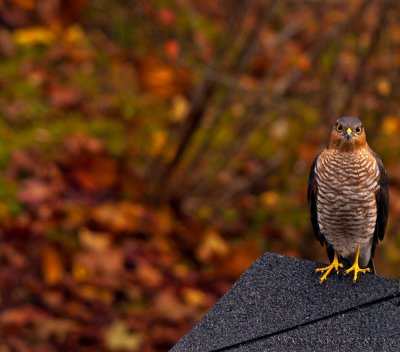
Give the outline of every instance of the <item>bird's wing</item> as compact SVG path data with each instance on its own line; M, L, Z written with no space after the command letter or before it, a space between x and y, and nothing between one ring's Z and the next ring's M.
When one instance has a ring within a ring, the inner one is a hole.
M387 223L389 207L389 199L388 184L387 175L382 162L380 158L376 153L372 151L373 156L377 162L379 168L380 176L378 183L379 187L375 195L376 199L377 211L377 218L375 228L373 244L372 251L372 256L378 241L383 239Z
M326 243L325 239L320 230L318 222L317 213L317 182L315 172L316 165L319 157L322 151L320 151L314 160L311 167L309 176L307 196L308 200L308 204L310 213L311 221L315 236L319 240L322 245Z

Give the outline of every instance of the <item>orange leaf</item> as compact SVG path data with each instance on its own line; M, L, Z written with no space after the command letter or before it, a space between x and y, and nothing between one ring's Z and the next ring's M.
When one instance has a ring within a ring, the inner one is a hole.
M202 291L197 289L191 288L185 288L182 293L184 300L189 304L193 306L200 306L207 307L211 305L213 301L209 296Z
M154 302L152 309L154 310L154 314L170 321L178 322L188 317L193 316L195 307L185 304L179 300L175 292L171 290L166 289L164 290L159 290Z
M400 119L398 116L390 115L384 119L382 126L382 129L383 133L387 136L392 136L397 135L399 130L400 130Z
M64 270L61 258L57 250L50 246L48 246L43 249L41 260L42 258L42 274L44 282L48 285L54 285L59 283L64 273Z
M216 269L219 274L230 277L235 278L239 277L260 255L261 253L260 249L251 241L247 241L236 247L231 249L229 256L224 257L216 262Z
M36 1L34 0L13 0L13 3L17 6L23 9L29 10L33 10L34 9L36 5Z
M378 91L381 96L388 96L390 93L392 89L391 88L391 83L385 78L381 78L377 81L376 86Z
M152 139L150 147L150 155L155 156L160 154L163 150L167 141L167 135L164 131L160 130L156 131L155 131L152 137Z
M187 115L189 109L189 105L188 101L184 96L180 95L176 95L175 97L174 95L172 102L172 106L170 114L170 118L171 122L177 122L175 123L181 122L184 120Z
M92 285L84 284L86 285L81 285L79 289L79 294L86 299L92 301L100 301L109 304L111 303L114 297L113 293L110 290L99 287Z
M14 41L18 44L22 46L32 46L40 44L44 45L48 45L54 42L55 38L54 34L48 29L44 27L30 27L32 28L27 28L16 30L13 35Z
M100 252L105 250L109 248L111 243L111 239L109 234L107 233L99 232L95 232L90 230L86 228L84 228L79 231L79 238L82 245L91 250L100 251Z
M269 191L262 193L260 197L261 203L268 208L273 208L273 209L277 207L279 203L279 194L276 192L272 191Z
M114 232L125 231L134 231L147 232L151 231L154 225L154 218L153 213L143 206L138 204L125 202L119 203L105 203L93 209L92 216L93 220L110 230Z
M88 250L77 253L73 259L73 274L76 279L83 281L89 278L101 277L105 280L112 279L116 279L119 274L122 270L123 264L123 259L122 252L119 248L105 248L101 251Z
M117 166L114 160L105 156L97 155L99 156L92 156L89 158L81 160L73 171L72 174L74 178L82 188L89 192L101 191L110 188L116 183L118 175L117 174Z
M219 233L214 230L209 230L205 235L203 241L198 249L196 253L198 260L205 262L210 261L214 257L222 257L227 255L229 251L229 247L225 240L221 237Z
M159 270L155 267L151 265L143 263L143 264L138 265L136 273L143 286L152 288L156 288L160 286L162 282L163 279L162 275Z
M148 56L143 58L139 64L138 71L138 77L141 84L145 89L163 98L169 98L180 93L186 92L189 87L190 81L190 73L187 71L167 64L157 57L152 56Z

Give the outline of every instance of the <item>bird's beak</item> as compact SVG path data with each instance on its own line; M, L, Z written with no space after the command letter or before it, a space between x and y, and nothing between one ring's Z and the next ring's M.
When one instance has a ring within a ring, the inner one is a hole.
M344 135L347 140L350 140L353 136L353 132L351 128L347 128L345 131Z

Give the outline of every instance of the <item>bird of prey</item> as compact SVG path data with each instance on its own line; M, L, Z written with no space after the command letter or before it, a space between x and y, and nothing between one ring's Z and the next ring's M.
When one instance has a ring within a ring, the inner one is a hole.
M320 279L321 283L325 281L333 269L338 273L344 262L353 265L345 271L345 275L353 273L353 282L357 281L358 273L375 272L373 261L374 252L379 240L383 239L387 223L389 200L387 180L387 175L380 158L367 144L365 131L361 121L353 117L342 117L333 125L328 146L317 155L311 167L308 186L308 203L314 232L321 245L325 246L330 261L330 265L315 270L323 274Z

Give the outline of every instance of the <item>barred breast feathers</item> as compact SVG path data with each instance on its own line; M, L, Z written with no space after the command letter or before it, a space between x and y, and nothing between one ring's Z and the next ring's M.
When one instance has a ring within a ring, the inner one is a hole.
M341 255L346 255L354 251L358 244L366 244L373 235L377 213L375 194L379 186L379 169L376 161L367 150L361 150L351 153L345 153L332 149L326 149L318 158L315 171L317 184L317 203L318 221L321 231L326 238Z

